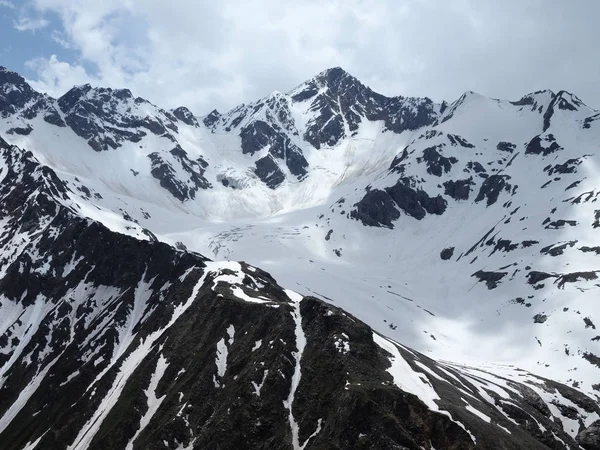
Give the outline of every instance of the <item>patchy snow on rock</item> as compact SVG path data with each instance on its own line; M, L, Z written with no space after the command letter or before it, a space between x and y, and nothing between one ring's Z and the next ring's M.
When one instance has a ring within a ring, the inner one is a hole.
M465 409L478 417L484 421L488 423L490 423L492 419L488 416L484 414L469 404L465 405Z
M349 352L350 351L350 347L349 338L346 333L341 333L341 335L336 337L334 344L339 353L345 354Z
M162 378L166 369L169 365L163 355L161 354L158 359L154 373L152 375L148 388L144 391L147 399L147 410L140 420L140 426L136 433L127 445L126 450L132 450L134 442L140 434L148 425L150 421L162 403L165 397L163 394L160 398L156 396L156 391L158 384Z

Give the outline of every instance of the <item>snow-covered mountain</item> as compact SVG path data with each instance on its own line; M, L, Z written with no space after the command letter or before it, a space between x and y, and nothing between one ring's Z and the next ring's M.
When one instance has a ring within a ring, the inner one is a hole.
M428 99L381 96L338 67L327 70L286 94L278 93L226 113L195 117L185 106L167 111L124 90L77 86L57 100L36 92L18 74L0 69L1 200L0 321L0 448L562 448L599 448L600 342L597 297L600 249L597 168L600 139L600 115L571 93L540 91L513 102L492 99L468 92L452 103L437 104Z

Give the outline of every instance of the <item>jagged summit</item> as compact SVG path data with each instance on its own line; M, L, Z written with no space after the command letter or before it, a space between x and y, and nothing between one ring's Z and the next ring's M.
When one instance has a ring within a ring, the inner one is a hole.
M375 93L356 78L338 66L326 70L320 73L293 89L289 94L294 101L304 101L315 96L320 92L324 95L335 97L341 97L347 100L355 99L363 102L365 97L370 97L374 96L384 98L378 94Z
M362 84L359 80L346 71L340 67L333 67L322 72L316 75L314 78L316 81L331 88L333 88L342 84Z

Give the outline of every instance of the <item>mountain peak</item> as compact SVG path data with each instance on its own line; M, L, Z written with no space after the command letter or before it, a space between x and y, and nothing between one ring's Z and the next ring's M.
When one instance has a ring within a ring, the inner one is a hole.
M359 82L356 78L340 67L336 67L330 68L318 74L315 78L319 83L330 87L338 85L345 81L352 82Z
M575 95L565 90L560 90L555 97L555 101L558 105L560 109L576 110L585 104Z
M17 73L0 66L0 116L7 117L15 113L23 108L31 101L41 95L34 91L23 77Z
M28 86L28 85L24 77L19 74L4 67L0 65L0 85L9 84L20 86Z

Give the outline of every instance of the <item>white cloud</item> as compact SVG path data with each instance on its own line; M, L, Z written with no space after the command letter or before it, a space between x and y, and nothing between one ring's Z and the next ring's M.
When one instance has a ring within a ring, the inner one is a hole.
M13 27L19 31L36 31L43 28L47 27L49 25L49 21L45 19L41 18L22 17L17 20L13 20Z
M31 6L39 13L57 13L63 23L61 42L77 51L81 62L94 69L93 74L87 74L80 63L68 64L53 57L37 61L38 86L49 85L53 91L85 77L96 83L117 87L129 86L135 93L168 108L185 104L201 115L215 107L223 109L256 99L274 90L285 91L327 67L339 65L377 90L389 95L395 94L429 96L437 100L453 100L466 90L474 90L490 96L515 99L527 92L542 88L565 89L575 92L592 106L600 106L600 93L598 89L600 27L594 27L593 18L600 16L600 4L592 0L582 0L577 7L558 0L509 0L489 3L476 0L303 0L224 0L217 2L186 0L145 0L143 6L132 0L107 0L100 2L77 0L31 0Z
M14 9L16 8L14 4L11 2L7 0L0 0L0 7L4 7L10 9Z
M37 74L37 80L28 80L34 89L52 96L57 97L65 93L74 86L89 83L96 85L104 84L99 80L89 75L81 65L68 63L59 61L55 55L51 55L48 59L40 58L34 59L26 62L26 66Z
M70 41L65 37L63 33L58 30L52 30L51 37L52 39L62 47L66 49L72 49L73 47Z

